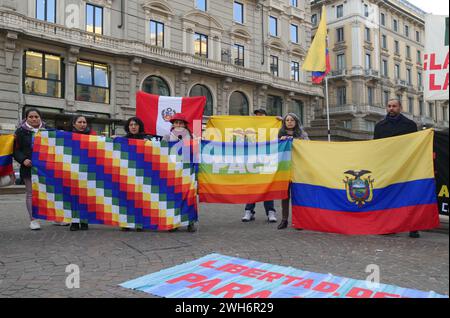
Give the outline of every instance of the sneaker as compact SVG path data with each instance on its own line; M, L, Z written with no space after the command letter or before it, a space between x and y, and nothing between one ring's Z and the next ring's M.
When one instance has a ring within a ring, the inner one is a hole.
M57 221L53 222L53 225L60 226L69 226L70 224L71 223L61 222L55 222Z
M275 211L269 211L268 214L268 221L269 223L273 223L277 222L276 213Z
M40 223L36 220L32 220L30 223L30 229L33 230L40 230L41 226L40 228Z
M81 228L80 227L79 223L72 223L70 226L70 231L77 231Z
M409 233L409 237L414 238L420 238L420 233L417 231L413 231Z
M254 211L246 210L244 215L242 219L242 222L246 222L253 221L255 220L254 214L256 213Z

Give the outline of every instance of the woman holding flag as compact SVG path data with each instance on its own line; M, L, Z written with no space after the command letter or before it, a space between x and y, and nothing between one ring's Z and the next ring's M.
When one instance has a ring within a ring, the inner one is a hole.
M288 113L283 117L282 127L279 132L278 136L280 140L298 139L309 140L309 138L306 132L301 125L299 117L294 113ZM278 224L278 229L285 229L288 224L289 213L290 197L290 186L288 192L288 198L283 200L282 201L282 219L279 225Z
M33 166L32 162L33 142L33 134L37 133L40 130L44 130L49 128L42 120L41 114L38 109L31 108L26 111L24 120L20 123L19 128L15 131L14 151L13 155L15 159L20 165L20 175L22 180L24 180L26 191L26 204L30 219L30 230L40 230L40 223L32 217L32 191L31 168ZM66 226L66 223L56 223L54 224Z
M189 122L186 117L186 116L181 113L176 113L170 120L172 126L169 134L165 135L163 138L164 141L173 142L191 140L194 138L189 128ZM194 221L190 221L187 230L189 232L196 232L196 227ZM175 231L179 228L175 228L171 232Z
M85 116L81 115L75 115L72 119L71 124L72 122L72 133L75 133L87 135L96 135L95 131L89 128L87 121ZM79 223L72 222L70 226L70 231L84 230L88 230L88 221L86 220L81 220L81 218Z

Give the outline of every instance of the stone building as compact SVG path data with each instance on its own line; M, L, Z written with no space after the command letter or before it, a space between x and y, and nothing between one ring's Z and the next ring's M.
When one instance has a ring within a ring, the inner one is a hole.
M376 122L383 118L388 99L400 98L406 116L416 121L419 127L434 127L438 129L449 128L448 101L438 102L426 102L423 97L424 73L423 68L425 35L424 18L425 12L404 0L316 0L311 3L313 31L314 34L320 20L321 6L326 5L330 56L332 72L329 76L329 93L330 115L332 126L332 135L341 140L371 139ZM315 120L311 124L311 134L317 138L326 136L325 108L317 108Z
M220 114L249 115L257 108L265 108L270 114L281 115L289 111L298 112L307 128L313 118L315 109L323 96L322 88L311 84L310 75L300 70L311 40L311 14L309 1L303 0L115 0L0 0L0 132L12 131L28 107L38 107L47 123L57 128L67 128L70 116L80 113L85 114L95 130L106 135L123 132L119 129L125 119L135 114L135 93L139 90L161 95L173 96L206 95L208 100L205 115Z

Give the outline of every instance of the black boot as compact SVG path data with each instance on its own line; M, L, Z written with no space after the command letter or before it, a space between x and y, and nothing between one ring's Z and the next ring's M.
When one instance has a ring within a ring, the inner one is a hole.
M70 228L69 227L70 231L77 231L81 228L80 227L79 223L71 223Z
M413 231L409 233L409 237L414 238L420 238L420 234L419 231Z
M88 223L81 223L80 229L83 230L88 230Z
M288 221L286 220L282 220L278 226L277 228L280 230L283 229L287 228L288 224Z
M187 228L187 231L190 232L196 232L197 230L194 222L191 223L190 222Z

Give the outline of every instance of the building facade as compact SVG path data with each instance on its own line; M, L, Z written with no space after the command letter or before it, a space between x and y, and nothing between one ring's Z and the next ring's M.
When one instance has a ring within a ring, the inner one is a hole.
M28 107L38 107L47 123L57 128L68 128L71 115L83 113L98 132L108 135L122 132L120 127L127 118L135 115L135 93L139 90L166 96L207 96L205 115L249 115L257 108L263 108L273 115L281 115L289 111L299 113L306 127L313 120L314 110L323 94L322 88L311 85L310 76L301 70L311 37L311 14L309 1L303 0L225 0L26 0L22 1L0 0L0 132L11 132Z
M329 96L330 114L333 135L340 139L371 139L375 124L385 116L385 108L389 99L398 98L402 103L405 115L416 122L419 127L449 128L448 101L438 102L426 102L423 97L424 73L423 68L425 35L424 18L425 12L403 0L317 0L312 2L312 14L313 34L319 23L322 5L326 5L329 42L328 43L332 71L329 75ZM312 122L313 135L322 136L326 134L325 125L325 108L317 110L316 120Z

